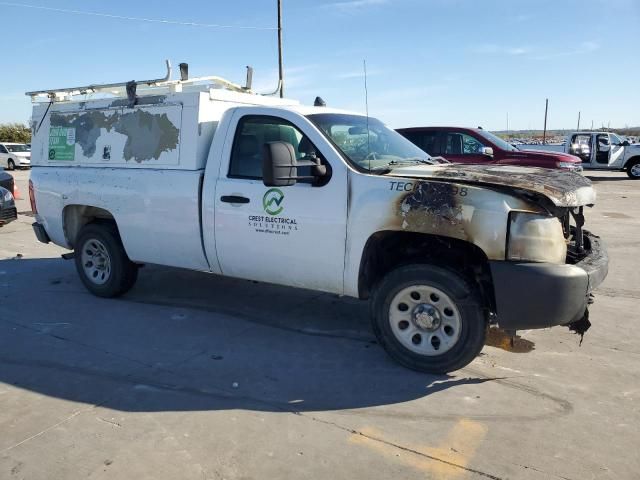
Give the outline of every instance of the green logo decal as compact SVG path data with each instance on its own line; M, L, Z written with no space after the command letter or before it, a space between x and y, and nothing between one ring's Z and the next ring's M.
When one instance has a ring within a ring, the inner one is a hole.
M49 134L49 145L48 156L49 160L72 161L75 159L75 147L76 141L75 128L55 127L51 127Z
M282 203L284 199L284 193L279 189L275 188L271 188L264 194L263 199L263 205L265 212L271 215L277 215L283 211L284 207Z

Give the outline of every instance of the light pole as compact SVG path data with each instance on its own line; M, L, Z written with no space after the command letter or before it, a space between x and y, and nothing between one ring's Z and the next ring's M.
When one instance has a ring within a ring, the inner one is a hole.
M545 104L545 112L544 121L543 140L543 145L547 144L546 143L546 135L547 123L548 103L548 99L546 99Z

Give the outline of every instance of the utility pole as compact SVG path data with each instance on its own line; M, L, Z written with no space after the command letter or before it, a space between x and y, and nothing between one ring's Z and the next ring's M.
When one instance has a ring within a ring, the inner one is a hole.
M593 131L593 130L594 126L593 128L594 122L592 119L591 124L591 131Z
M509 115L507 111L506 116L506 126L507 138L509 138Z
M545 112L544 121L543 140L543 145L547 144L546 143L546 135L547 123L548 103L548 99L549 98L545 99Z
M578 115L577 129L575 130L580 131L580 121L581 113L579 110Z
M278 25L277 29L278 33L278 52L279 74L279 90L280 98L283 98L284 94L284 81L283 64L282 41L282 0L277 0L278 20Z

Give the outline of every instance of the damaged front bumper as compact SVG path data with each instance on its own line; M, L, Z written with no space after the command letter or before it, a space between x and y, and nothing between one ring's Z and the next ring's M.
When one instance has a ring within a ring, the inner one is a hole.
M494 288L498 324L502 329L513 330L544 328L559 325L575 326L574 330L583 333L589 327L587 306L590 302L592 291L603 282L608 272L608 257L604 246L599 237L584 231L584 247L587 254L578 263L557 265L553 264L499 261L491 261L490 265Z

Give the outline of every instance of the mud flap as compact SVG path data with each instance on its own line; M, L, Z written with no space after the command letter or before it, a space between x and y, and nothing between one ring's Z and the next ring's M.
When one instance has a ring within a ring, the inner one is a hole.
M589 312L586 308L584 314L580 319L566 325L569 329L580 336L580 341L579 345L581 346L583 339L584 335L588 330L591 326L591 322L589 320Z

